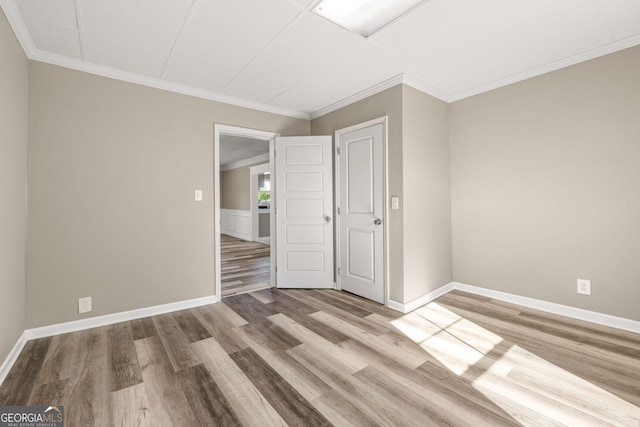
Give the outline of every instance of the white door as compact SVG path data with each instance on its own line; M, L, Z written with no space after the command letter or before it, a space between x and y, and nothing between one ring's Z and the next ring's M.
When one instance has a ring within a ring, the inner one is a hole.
M288 288L333 288L333 234L332 153L330 136L315 136L311 137L279 137L275 138L276 244L277 248L276 263L277 287Z
M339 172L339 271L338 281L341 289L384 304L384 287L383 246L384 226L383 161L383 124L379 123L347 133L337 133Z

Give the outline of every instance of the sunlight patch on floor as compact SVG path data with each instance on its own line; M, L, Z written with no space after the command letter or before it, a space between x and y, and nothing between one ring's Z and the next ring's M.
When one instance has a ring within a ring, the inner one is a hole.
M395 327L414 342L419 345L441 363L458 375L464 374L470 366L474 365L479 361L498 344L502 341L502 338L476 325L435 303L431 303L391 322Z
M547 423L574 426L589 426L608 425L640 427L640 408L561 368L516 345L506 345L502 337L464 318L436 303L432 302L391 322L397 329L455 374L469 380L475 388L519 423L525 426L536 426Z

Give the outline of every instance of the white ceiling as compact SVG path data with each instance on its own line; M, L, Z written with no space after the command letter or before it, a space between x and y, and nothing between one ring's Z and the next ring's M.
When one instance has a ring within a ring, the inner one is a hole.
M138 83L225 102L301 117L315 117L361 97L402 82L449 102L631 46L640 44L640 0L431 0L367 39L351 33L309 12L316 0L1 0L0 4L30 58Z
M248 159L256 158L257 159L266 157L266 162L269 161L268 155L269 151L269 141L236 136L224 134L220 134L219 154L220 160L220 170L230 169L233 165Z

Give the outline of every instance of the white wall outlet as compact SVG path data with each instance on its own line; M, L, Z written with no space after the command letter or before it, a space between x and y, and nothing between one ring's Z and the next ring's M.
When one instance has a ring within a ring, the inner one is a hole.
M92 298L90 297L85 297L83 298L79 298L78 303L78 310L79 314L86 313L92 311Z
M203 199L203 190L195 190L194 197L195 201L202 201Z
M591 295L591 284L590 280L582 279L577 278L577 293L580 294L587 295Z

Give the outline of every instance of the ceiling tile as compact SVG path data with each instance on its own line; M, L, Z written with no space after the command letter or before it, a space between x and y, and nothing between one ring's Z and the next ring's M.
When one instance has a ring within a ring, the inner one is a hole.
M275 99L271 104L283 107L299 109L304 106L303 111L312 112L357 93L368 89L379 83L401 74L407 66L407 61L391 53L370 44L365 44L350 55L332 63L308 76L286 93ZM294 102L296 97L302 98L302 102Z
M345 56L355 49L364 45L364 40L334 25L326 20L306 12L298 19L279 37L271 44L241 73L242 77L274 86L287 88L319 67L324 68L328 62Z
M315 93L311 90L305 90L308 88L301 88L301 91L289 90L283 93L269 103L271 105L297 111L309 113L316 111L318 105L324 105L327 100L326 93L320 93L323 91L316 91ZM308 96L311 92L315 97Z
M436 87L450 94L458 93L486 83L498 80L604 44L611 41L610 33L602 21L594 3L581 0L538 0L534 2L515 2L507 0L490 0L479 2L471 0L432 1L389 27L373 38L372 42L396 52L409 60L413 66L410 71Z
M287 0L303 8L306 8L313 4L318 2L320 0Z
M227 95L250 100L261 103L267 103L274 98L283 92L285 90L271 86L269 86L240 78L236 78L224 89L223 93Z
M22 14L37 18L41 20L57 24L71 28L77 29L77 24L75 6L74 0L20 0L16 2L18 7Z
M82 58L79 40L78 32L69 28L25 16L24 21L27 28L37 49L47 52L78 59Z
M113 68L155 78L160 78L167 59L166 57L117 42L89 35L83 35L84 51L86 60L93 63Z
M174 82L213 92L220 92L233 78L233 76L204 68L196 65L173 59L170 59L164 72L163 79Z
M193 0L81 0L82 31L162 54L169 55L192 4Z
M614 38L618 40L633 36L640 35L640 1L634 0L599 0L605 15L606 20L611 27Z
M301 12L299 8L288 2L280 0L208 0L196 2L195 11L176 46L172 56L178 59L193 63L228 74L236 74L243 68L279 33Z

